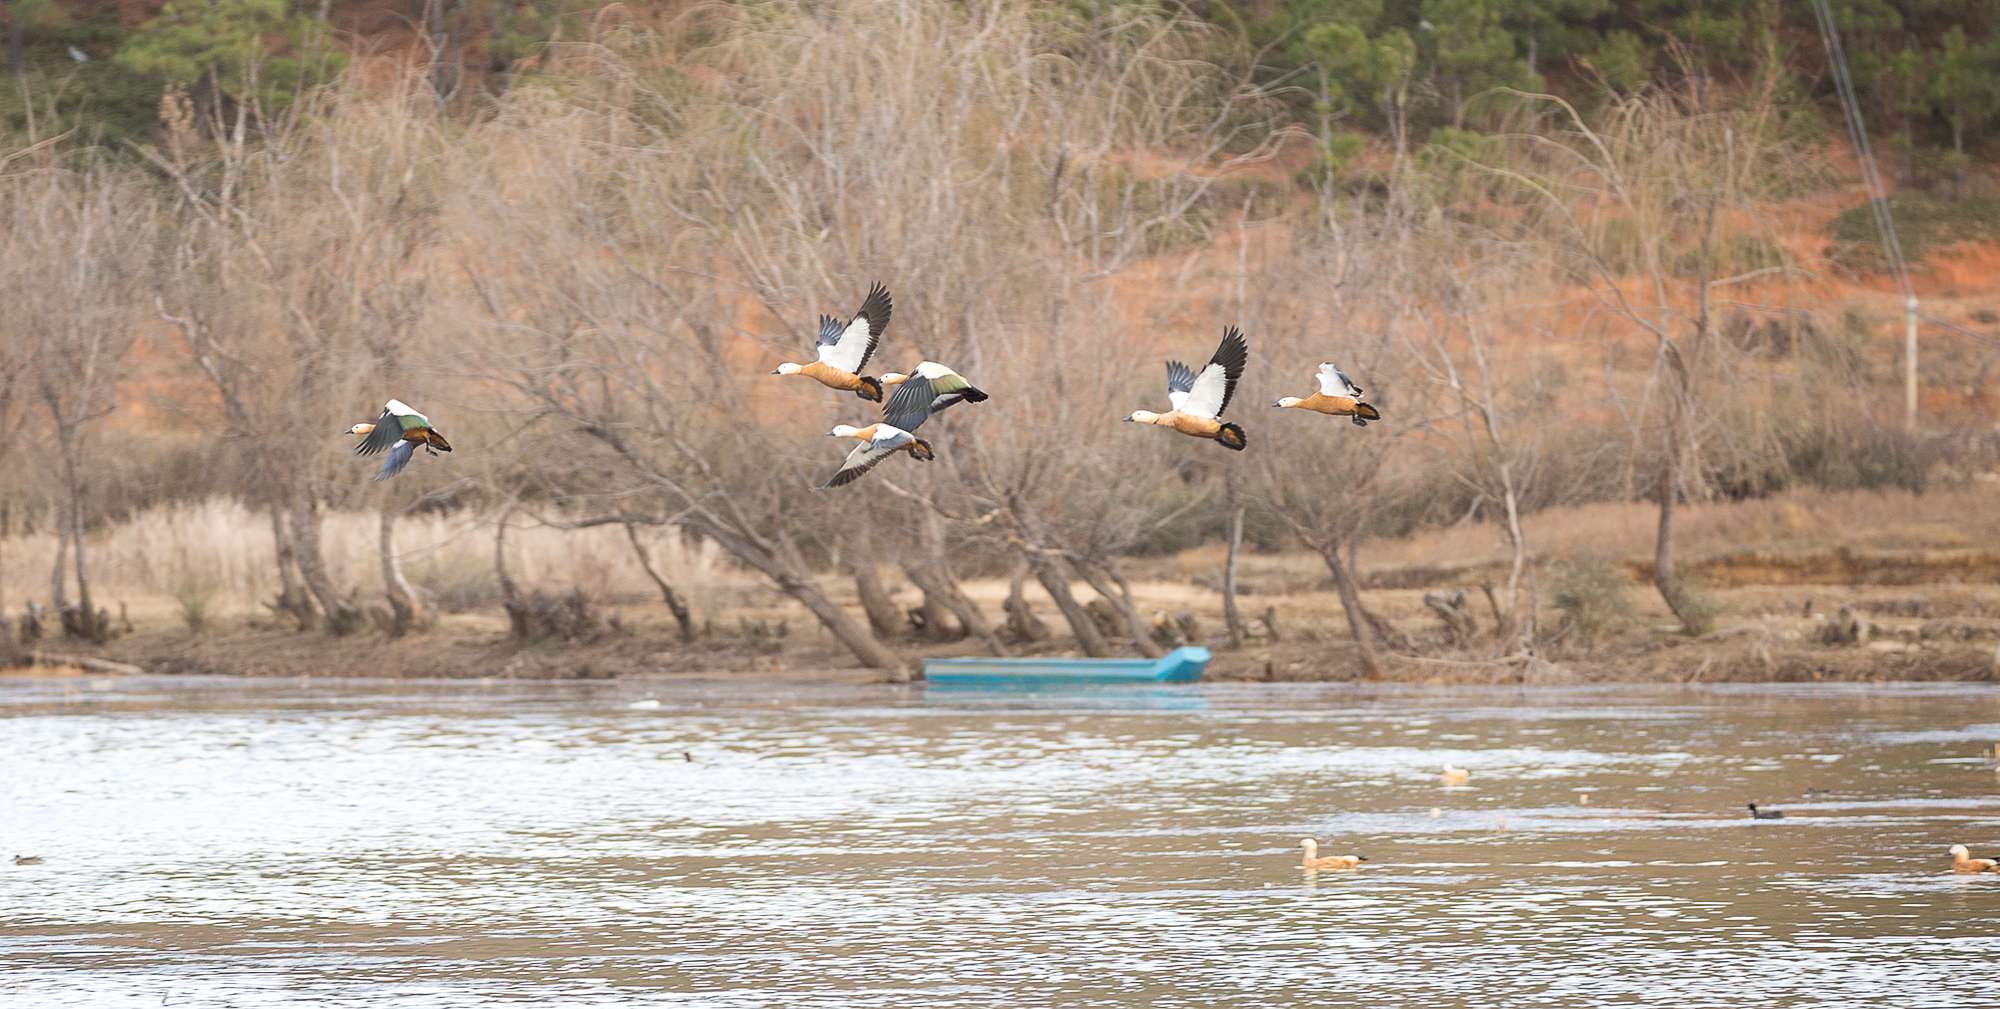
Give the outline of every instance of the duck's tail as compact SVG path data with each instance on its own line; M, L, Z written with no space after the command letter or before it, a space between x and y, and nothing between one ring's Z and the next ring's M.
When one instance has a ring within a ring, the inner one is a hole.
M1247 446L1247 438L1243 429L1235 423L1223 423L1216 437L1217 441L1223 446L1232 450L1241 451Z
M858 376L859 385L855 390L856 397L875 403L881 403L884 399L884 386L879 378L867 376Z
M986 401L990 396L981 390L967 385L965 388L959 391L966 402L977 403Z
M1357 401L1355 411L1351 418L1354 424L1365 427L1368 420L1380 420L1381 416L1378 410L1370 404Z
M908 453L915 459L922 461L929 461L935 458L933 446L926 440L919 438L912 441Z

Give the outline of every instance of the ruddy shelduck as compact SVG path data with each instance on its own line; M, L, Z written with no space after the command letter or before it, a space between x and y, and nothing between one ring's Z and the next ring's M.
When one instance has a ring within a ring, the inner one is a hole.
M448 441L434 429L427 418L399 400L390 399L376 422L356 424L343 433L364 436L355 451L360 455L372 455L387 448L389 452L382 468L372 480L378 482L397 475L406 467L419 444L434 457L440 451L451 452L452 448Z
M1970 857L1969 849L1963 843L1950 847L1950 853L1953 857L1953 871L1962 874L2000 873L2000 863L1993 859L1983 858L1975 859Z
M1440 777L1442 784L1449 786L1463 785L1469 778L1471 773L1466 769L1459 768L1446 763Z
M1316 375L1320 389L1307 398L1283 397L1273 405L1279 408L1297 408L1334 416L1348 416L1356 426L1365 426L1369 420L1378 420L1382 417L1375 407L1361 400L1362 389L1356 385L1332 363L1322 363Z
M1240 425L1219 421L1227 407L1247 361L1247 341L1236 327L1230 326L1226 331L1220 345L1211 360L1199 374L1178 361L1168 361L1168 397L1173 409L1164 414L1141 410L1132 413L1126 421L1166 427L1187 435L1214 440L1229 449L1242 451L1248 442Z
M896 389L882 407L885 420L895 426L911 431L924 419L960 402L982 403L989 398L988 394L976 388L949 367L925 360L911 374L886 373L880 379L885 386L895 385Z
M1348 870L1358 868L1367 858L1356 855L1337 855L1321 856L1317 855L1317 844L1314 839L1306 838L1299 842L1304 854L1301 868L1311 870L1329 869L1336 870Z
M822 490L848 484L858 479L883 460L898 452L907 452L911 457L921 461L928 461L935 457L930 443L907 431L887 423L878 423L862 428L839 424L828 433L829 437L856 438L864 443L852 450L836 473L818 489Z
M809 364L783 363L771 373L777 375L804 375L837 390L854 392L859 398L878 403L884 400L882 380L859 374L877 347L881 334L888 324L893 306L889 291L879 282L872 285L858 312L844 324L835 317L821 315L819 336L816 344L817 360Z

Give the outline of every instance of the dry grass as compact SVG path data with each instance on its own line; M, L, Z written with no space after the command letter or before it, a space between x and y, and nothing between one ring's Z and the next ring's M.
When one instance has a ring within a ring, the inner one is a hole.
M277 594L275 554L268 517L226 498L195 505L173 505L150 509L88 537L98 598L115 612L123 602L135 621L176 617L182 604L175 597L192 586L213 594L210 615L239 618L264 614L262 603ZM638 564L621 526L567 531L546 526L517 524L509 529L508 554L512 573L527 587L579 587L596 599L617 604L657 599L657 591ZM434 572L492 571L492 527L475 516L461 514L408 516L399 523L398 538L408 576L421 587ZM337 583L371 596L381 592L380 566L375 552L378 520L374 513L338 511L325 515L322 536L328 566ZM677 536L650 537L658 570L708 608L715 608L755 580L739 576L712 545L690 549ZM55 552L54 535L46 533L8 538L0 550L0 573L8 600L46 599Z
M2000 549L2000 481L1976 480L1961 488L1916 494L1900 490L1832 492L1814 489L1795 490L1758 500L1687 505L1680 513L1680 543L1684 558L1691 560L1752 549L1782 552L1806 552L1842 547L1861 550ZM1528 539L1544 556L1561 557L1585 549L1616 558L1650 558L1658 511L1645 501L1550 508L1523 520ZM1373 572L1415 567L1459 567L1497 563L1506 557L1506 546L1492 524L1474 523L1365 546L1362 569Z

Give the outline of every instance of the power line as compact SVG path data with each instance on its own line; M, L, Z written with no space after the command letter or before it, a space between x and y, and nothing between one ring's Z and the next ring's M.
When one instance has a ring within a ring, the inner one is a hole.
M1905 375L1906 425L1914 429L1917 415L1917 329L1919 309L1887 200L1886 189L1877 170L1849 69L1833 18L1828 0L1812 0L1812 7L1826 51L1851 141L1857 154L1872 216L1877 226L1898 292L1904 303L1906 322Z

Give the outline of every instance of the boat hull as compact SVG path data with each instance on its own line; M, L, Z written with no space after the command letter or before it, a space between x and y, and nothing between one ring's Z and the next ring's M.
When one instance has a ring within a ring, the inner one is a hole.
M1212 657L1207 648L1182 647L1157 660L1042 658L1005 659L1001 658L925 659L925 680L935 684L1015 685L1052 683L1135 684L1196 682Z

